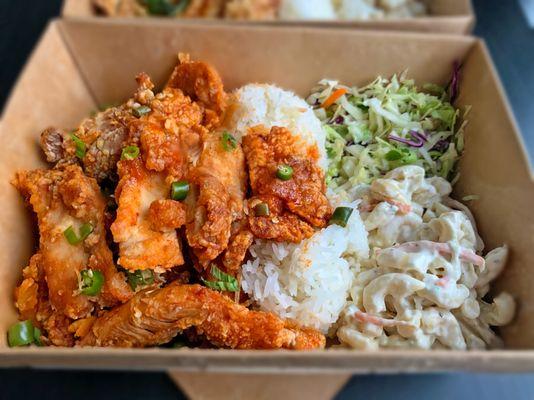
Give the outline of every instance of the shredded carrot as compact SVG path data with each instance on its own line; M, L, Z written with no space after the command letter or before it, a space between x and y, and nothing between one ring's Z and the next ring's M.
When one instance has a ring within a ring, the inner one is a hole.
M334 91L321 105L321 107L326 109L336 102L340 97L347 93L347 89L341 88Z

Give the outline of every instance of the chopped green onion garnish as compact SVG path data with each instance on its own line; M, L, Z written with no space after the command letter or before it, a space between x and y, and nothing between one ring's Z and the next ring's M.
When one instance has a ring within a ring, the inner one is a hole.
M292 178L293 174L293 169L291 166L287 165L280 165L277 167L276 176L281 180L286 181Z
M186 181L177 181L172 183L171 188L171 199L178 201L184 200L187 196L189 192L189 183Z
M349 207L337 207L334 212L329 222L329 224L336 224L345 227L353 211L353 209Z
M79 237L76 233L73 226L69 226L63 233L68 242L72 245L76 245L82 242L91 234L93 230L93 226L89 223L84 223L79 230Z
M135 290L139 287L146 286L154 283L154 274L152 270L138 270L132 273L128 273L128 282L133 290Z
M144 106L140 106L133 109L133 115L139 118L151 112L152 111L150 107L143 105Z
M8 329L8 343L9 347L13 347L26 346L32 344L35 340L35 332L33 323L29 320L17 322Z
M222 133L221 140L222 145L225 151L230 152L237 148L237 139L232 135L226 131Z
M89 296L94 296L98 295L101 291L102 287L104 283L104 275L98 270L87 269L81 271L80 274L81 285L80 289L82 294Z
M254 211L256 216L260 217L261 216L269 216L270 214L270 212L268 204L264 203L260 203L255 206L254 207Z
M70 136L73 141L75 145L75 154L78 158L82 159L85 157L86 151L86 144L78 137L73 133L71 133Z
M33 332L34 339L34 343L38 346L42 346L42 343L40 338L41 336L41 331L39 328L35 327L34 328L34 334Z
M134 145L130 146L126 146L122 151L121 158L123 160L132 160L138 157L140 153L140 151L138 147Z
M218 268L213 264L211 270L211 275L217 279L217 281L210 281L202 279L203 283L208 287L214 290L222 291L237 292L239 291L239 284L238 280L234 277L225 273Z

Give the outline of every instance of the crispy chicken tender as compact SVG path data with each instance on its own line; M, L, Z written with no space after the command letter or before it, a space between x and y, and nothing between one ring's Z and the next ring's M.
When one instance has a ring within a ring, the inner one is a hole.
M131 271L149 269L165 270L184 263L179 237L175 229L185 221L185 210L182 204L170 200L172 209L168 213L160 209L160 201L169 197L170 187L162 173L148 172L140 158L132 160L123 160L118 163L118 170L120 179L115 195L118 205L117 216L111 227L112 234L115 242L119 243L119 265Z
M244 155L240 145L236 144L235 148L224 147L222 130L209 133L203 133L202 138L203 147L196 167L191 171L190 178L193 189L187 200L188 208L188 222L186 228L187 240L199 262L204 268L227 248L230 237L233 223L243 218L243 213L246 183L246 176Z
M323 172L317 164L318 156L318 150L316 146L311 146L285 128L273 127L270 131L261 125L250 129L248 133L243 139L243 148L248 166L250 182L253 196L248 202L249 224L254 235L261 238L283 241L299 242L303 239L313 234L313 227L320 228L326 225L331 214L331 207L325 195L326 185ZM287 180L277 178L277 168L283 165L291 166L293 172L291 178ZM256 216L253 209L259 203L266 203L269 207L269 216Z
M325 337L318 331L296 327L293 323L284 321L271 313L252 311L236 303L219 293L199 285L185 285L174 283L164 288L140 292L129 302L106 313L96 321L87 335L81 339L79 345L88 346L140 347L159 345L168 342L179 333L192 326L197 333L206 337L208 341L219 347L241 349L276 349L281 348L301 350L323 348L325 344Z
M114 266L111 252L107 246L104 224L104 216L105 202L96 181L85 176L79 166L71 165L63 169L39 170L17 173L13 183L28 201L37 215L40 235L39 250L39 260L48 288L48 297L53 309L73 319L84 317L91 313L96 304L108 307L128 300L132 294L123 274L118 272ZM79 271L88 268L101 271L106 279L102 291L98 296L89 297L79 293ZM83 223L90 223L94 230L82 243L76 245L69 244L63 233L71 225L76 231ZM23 292L19 288L19 299Z

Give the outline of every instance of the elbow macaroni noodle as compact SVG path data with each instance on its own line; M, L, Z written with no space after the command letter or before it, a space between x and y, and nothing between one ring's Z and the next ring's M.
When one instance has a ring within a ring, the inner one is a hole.
M515 314L515 302L508 293L500 293L490 304L484 300L490 284L504 268L508 253L506 245L493 250L483 258L479 255L483 247L471 214L465 206L449 197L452 190L451 185L444 179L437 177L425 179L423 167L405 166L396 169L367 186L357 188L348 196L361 198L360 211L368 236L370 257L355 257L353 264L355 276L350 293L351 299L343 313L337 335L342 344L358 349L370 349L412 347L426 349L473 349L499 346L500 341L490 327L508 324Z

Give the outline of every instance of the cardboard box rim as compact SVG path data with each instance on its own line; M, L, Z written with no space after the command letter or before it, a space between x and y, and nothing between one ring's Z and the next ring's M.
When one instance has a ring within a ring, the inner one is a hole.
M299 353L286 351L250 351L183 349L178 353L160 349L78 349L48 348L10 349L6 347L0 347L0 366L71 366L92 368L173 369L203 371L268 372L297 372L302 371L324 373L344 371L365 373L378 371L387 372L403 371L412 372L451 370L504 371L525 371L534 370L534 350L501 350L464 352L454 351L419 351L415 350L399 351L359 352L348 350L330 350ZM457 36L429 35L424 36L412 33L403 33L403 39L413 41L437 40L445 42L450 41L468 43L474 48L479 46L497 85L508 119L514 128L514 136L522 150L520 157L525 165L529 165L523 143L501 85L482 41L472 38L462 38ZM79 23L94 25L156 25L148 21L97 21L81 18ZM61 29L64 24L77 25L76 21L53 21L40 41L38 48L48 39L53 30ZM378 32L357 32L351 31L350 35L369 37L399 35L395 33ZM264 31L269 28L225 27L235 31L239 30ZM0 131L6 136L5 124L0 124ZM21 76L21 80L30 65L28 64ZM11 102L7 101L6 110L10 108ZM318 30L309 28L305 31L313 32ZM17 90L20 82L13 89L14 94ZM326 34L330 30L320 30ZM533 171L529 171L531 180Z
M366 21L253 21L212 21L205 19L191 19L192 23L207 24L215 22L220 22L231 25L261 25L274 27L287 26L292 27L307 26L321 28L346 28L408 31L431 32L462 34L470 34L475 26L476 19L471 0L457 0L463 10L463 14L449 14L451 15L438 14L427 16L407 19L395 18L386 20ZM62 7L62 16L69 18L72 17L87 17L92 16L97 17L94 13L91 6L91 0L65 0Z

